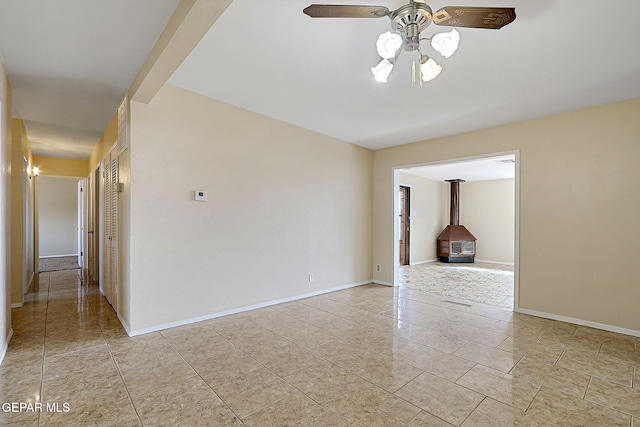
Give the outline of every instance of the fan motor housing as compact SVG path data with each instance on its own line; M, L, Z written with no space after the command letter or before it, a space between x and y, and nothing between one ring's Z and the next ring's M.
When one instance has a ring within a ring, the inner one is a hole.
M425 3L412 2L397 9L391 16L391 26L394 31L401 34L407 34L408 31L414 32L416 28L418 33L427 28L432 23L432 9Z

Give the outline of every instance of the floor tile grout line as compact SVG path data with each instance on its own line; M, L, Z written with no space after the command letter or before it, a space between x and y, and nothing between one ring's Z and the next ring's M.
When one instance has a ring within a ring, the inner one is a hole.
M589 377L589 380L586 387L582 397L582 400L586 400L586 396L588 392L589 388L591 385L591 384L593 377L591 374Z
M134 403L123 376L119 366L114 356L108 339L106 335L102 326L99 321L99 318L93 305L91 301L87 298L88 304L95 318L102 335L105 341L106 346L112 360L115 366L124 388L130 403L133 408L136 415L141 426L144 426L142 420ZM106 299L106 297L100 293L100 297ZM88 290L88 282L87 284L87 292Z
M174 344L166 337L162 333L160 330L160 334L162 337L169 345L180 357L192 370L203 382L224 404L234 415L238 420L242 422L242 418L240 418L238 414L230 408L228 404L223 400L213 388L200 374L192 365L182 354L179 350L175 348ZM221 335L216 331L209 327L205 324L204 326L211 330L215 333L221 336L224 340L228 342L242 352L246 356L250 357L263 367L273 374L281 378L267 367L257 360L255 358L239 347L230 340ZM257 326L261 326L255 322ZM281 398L278 402L282 400Z
M49 300L51 293L50 282L47 288L47 302L45 316L45 332L47 327L51 328L51 324L50 323L51 317L49 316L51 313L49 304L50 300ZM98 306L95 303L95 301L90 301L88 297L88 292L84 297L86 298L93 313L95 314ZM43 354L43 362L41 367L42 371L41 376L41 393L42 391L43 384L44 378L44 352ZM588 384L583 397L583 400L585 400L584 397L585 397L589 387L590 387L593 376L591 376L590 375ZM634 378L634 376L636 372L636 368L632 366L632 373L631 386L633 386ZM556 359L557 360L554 362L554 366L564 354L566 350L565 348ZM600 344L600 346L598 349L598 356L602 350L604 344ZM273 373L283 380L288 383L288 381L284 379L284 378L272 371L271 372ZM104 328L99 324L100 327L102 332L103 336L105 336L104 332ZM381 387L377 386L376 387L377 387L389 393L388 391ZM317 357L322 360L327 360L318 355ZM371 383L365 379L362 379L366 382L374 385L375 386L375 384ZM294 342L293 344L295 344L309 351L309 350L299 345ZM334 313L330 313L339 317L341 317L340 316ZM290 341L286 337L281 337L284 339ZM98 321L98 317L96 314L96 318L95 321ZM253 323L259 324L258 323L251 320L252 324ZM282 336L273 331L272 330L273 333L279 335L277 336ZM268 368L267 368L259 362L258 362L268 370L270 369ZM575 335L577 330L574 330L574 337ZM289 383L293 387L297 389L298 388ZM44 341L43 344L43 351L45 350L44 347ZM638 342L634 342L634 347L637 343ZM286 315L288 314L286 313L281 313ZM113 354L111 354L112 359L113 358ZM567 368L571 371L573 369ZM109 347L109 350L111 350L111 347ZM518 363L522 360L521 358ZM578 372L583 372L581 371L575 371ZM361 379L362 377L357 376ZM538 394L540 390L539 388L538 392ZM482 400L486 399L486 395L484 399ZM182 354L178 352L180 355ZM331 362L329 361L329 363L333 363ZM304 369L306 368L302 368L300 369ZM554 390L556 389L551 388ZM537 392L536 395L537 397Z
M554 366L558 366L557 364L564 355L567 349L563 349L559 356L556 358L553 364Z
M601 343L598 349L598 351L596 355L596 359L598 359L600 356L602 350L603 344Z
M311 349L308 349L286 337L271 329L267 326L263 326L247 317L244 317L248 320L254 323L258 326L263 328L300 347L307 351L311 351ZM310 326L317 328L324 332L328 333L330 335L335 338L331 333L324 330L324 329L312 324L296 318L287 314L278 311L278 313L285 315L292 318L292 321L296 321L305 323ZM316 346L315 349L320 346ZM335 341L337 339L331 341Z
M46 335L48 323L49 307L50 285L50 271L47 275L47 300L45 312L45 319L42 353L41 370L40 393L40 401L42 404L43 397L44 377L46 346ZM40 426L41 418L41 411L38 414L38 426Z
M323 357L313 353L314 356L320 359L320 361L311 365L290 373L287 376L293 375L304 370L309 368L322 362L326 362L355 376L361 380L387 393L389 393L406 402L405 400L395 395L395 392L390 392L378 385L355 373L349 369L336 364L333 362ZM317 404L322 408L337 418L344 421L346 423L347 421L325 408L325 405L343 396L346 392L341 394L325 404L324 405L318 402L298 387L291 383L284 377L274 372L261 362L254 358L254 359L266 369L283 381ZM265 407L260 409L245 417L246 418L268 407L286 399L286 397ZM253 356L245 352L248 356L253 358Z
M489 396L483 395L484 397L465 418L459 425L463 425L471 416L480 406L488 397Z
M174 350L181 357L212 391L240 421L249 417L254 414L280 402L287 399L290 396L285 396L281 399L278 400L258 409L250 414L241 419L215 391L197 371L172 344L166 336L162 335L163 337ZM278 374L238 346L233 343L232 341L222 337L236 347L246 355L253 359L265 369L290 386L294 388L306 397L318 404L319 406L339 419L346 421L334 413L324 408L325 406L315 400L302 390L289 382L286 378ZM350 369L339 366L327 359L314 354L314 356L320 359L320 361L309 366L300 369L287 375L288 376L309 368L323 361L330 363L335 366L348 372L365 382L410 404L422 410L422 409L400 397L394 393L400 389L406 385L406 384L393 392L391 392L351 371ZM410 380L407 384L412 381L426 371L419 368L422 372ZM329 403L344 395L346 392L329 401ZM286 338L270 330L269 331L288 341ZM262 326L248 318L247 318L258 326ZM212 331L217 333L215 330Z
M539 386L538 389L538 390L531 401L527 407L524 412L525 414L526 415L531 407L531 406L535 400L538 396L541 391L543 386Z
M399 388L394 392L390 392L382 387L350 371L349 372L356 376L369 385L377 389L383 393L389 393L394 397L401 400L406 403L409 404L418 409L422 412L423 411L428 412L419 406L395 394L399 391L415 379L415 378L405 384ZM335 397L321 406L324 407L329 404L344 396L348 392L345 392ZM326 410L331 413L338 418L343 419L328 409ZM347 371L349 370L346 368L341 368ZM333 362L328 361L332 364ZM423 374L417 375L419 376ZM425 373L426 371L422 372Z

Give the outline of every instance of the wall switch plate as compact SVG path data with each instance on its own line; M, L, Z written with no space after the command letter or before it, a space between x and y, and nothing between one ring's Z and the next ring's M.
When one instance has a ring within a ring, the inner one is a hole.
M207 195L206 191L199 190L195 190L194 193L195 202L196 201L206 201L207 199Z

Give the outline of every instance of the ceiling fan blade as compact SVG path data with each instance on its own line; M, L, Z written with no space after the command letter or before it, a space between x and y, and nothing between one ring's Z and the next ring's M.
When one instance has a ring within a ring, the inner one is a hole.
M305 14L313 18L377 18L391 15L391 13L388 8L381 6L369 6L347 5L337 5L313 4L302 10Z
M496 8L474 7L448 6L439 10L433 14L433 21L436 25L460 27L480 28L489 29L499 29L514 21L516 17L515 8Z

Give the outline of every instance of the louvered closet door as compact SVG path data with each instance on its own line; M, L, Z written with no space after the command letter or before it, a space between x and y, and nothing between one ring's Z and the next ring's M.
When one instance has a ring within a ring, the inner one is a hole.
M105 180L104 193L104 229L105 233L104 246L104 272L103 276L104 280L103 293L116 312L117 310L117 289L118 267L118 238L117 234L118 226L118 202L117 198L118 194L117 190L118 180L118 164L117 149L114 148L104 159L104 176Z
M104 199L103 206L104 212L103 216L104 222L104 247L103 274L103 282L102 291L109 303L111 303L112 298L111 293L111 243L111 202L112 198L111 193L112 186L111 175L111 167L110 154L108 154L103 161L103 166L104 186L103 195Z
M118 311L117 303L118 277L118 187L118 159L117 148L111 151L111 164L110 168L111 176L111 200L110 207L111 211L110 216L110 230L111 236L110 243L111 247L110 254L110 267L111 290L112 298L110 302L116 312Z

